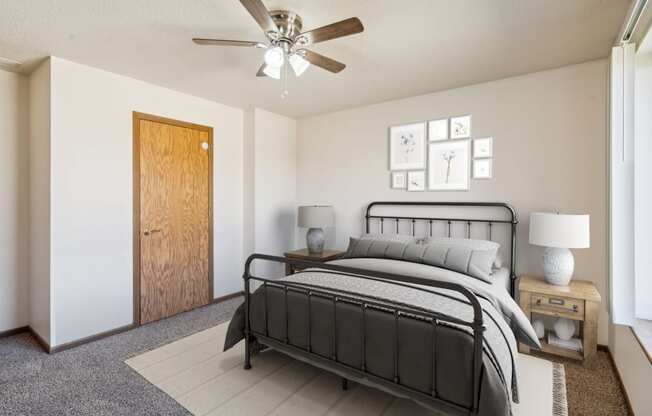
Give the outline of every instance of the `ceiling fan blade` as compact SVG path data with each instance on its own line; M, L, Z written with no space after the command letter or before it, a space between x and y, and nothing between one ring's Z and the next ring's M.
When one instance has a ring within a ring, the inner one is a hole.
M264 73L265 66L266 68L266 63L263 63L259 69L256 74L257 77L264 77L268 76Z
M250 41L228 40L222 39L214 39L196 38L192 38L193 42L200 45L223 46L251 47L259 47L263 48L267 47L263 43Z
M309 62L314 65L322 68L334 73L338 73L344 69L346 65L342 63L327 57L320 54L306 49L303 49L299 51L301 55Z
M275 32L279 30L270 15L269 12L261 0L240 0L241 3L248 11L267 35L268 32Z
M312 44L350 35L362 32L364 28L361 22L357 17L347 19L300 34L299 38L305 38L306 44Z

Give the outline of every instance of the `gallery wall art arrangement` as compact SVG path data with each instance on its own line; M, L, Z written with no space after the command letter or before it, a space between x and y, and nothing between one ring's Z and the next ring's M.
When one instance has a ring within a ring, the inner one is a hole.
M389 127L389 169L391 173L391 188L412 191L467 191L470 187L470 179L491 179L493 175L493 137L471 138L471 114Z

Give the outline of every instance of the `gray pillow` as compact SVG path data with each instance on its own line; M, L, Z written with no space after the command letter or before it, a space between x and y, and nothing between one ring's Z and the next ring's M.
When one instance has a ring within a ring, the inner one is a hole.
M399 241L383 240L377 240L361 238L360 239L350 238L349 246L346 253L343 257L347 258L360 257L391 258L389 259L402 259L407 244Z
M472 243L459 244L453 241L433 241L428 244L406 243L395 241L388 241L350 238L350 243L344 258L366 257L394 259L417 263L421 263L444 268L462 273L491 284L490 276L493 264L496 257L497 247L489 245L477 245L480 249L471 249Z
M474 250L496 250L496 251L500 248L500 244L493 241L476 239L457 238L437 237L427 237L422 240L422 244L441 243L451 245L455 245L470 248Z
M389 241L393 241L405 243L415 243L420 240L414 236L410 235L398 234L394 234L366 233L359 238L362 240L368 240Z
M504 261L503 258L498 251L501 245L497 242L486 240L458 238L436 237L428 237L421 240L421 244L430 244L435 243L469 248L473 250L486 251L494 251L494 261L491 268L500 269L503 265Z

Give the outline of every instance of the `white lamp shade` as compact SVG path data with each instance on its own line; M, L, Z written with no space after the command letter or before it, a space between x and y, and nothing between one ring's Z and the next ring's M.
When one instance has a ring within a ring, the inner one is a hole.
M269 77L277 80L281 78L281 68L279 67L274 67L266 64L263 70L263 73Z
M332 206L300 206L298 212L298 226L304 228L315 228L332 227L334 224L334 211Z
M310 63L302 57L296 54L292 54L289 59L289 62L292 67L294 72L297 77L301 76L308 68L310 65Z
M590 245L590 230L589 215L574 215L550 213L531 213L530 218L530 223L529 240L530 244L547 247L564 248L588 248Z

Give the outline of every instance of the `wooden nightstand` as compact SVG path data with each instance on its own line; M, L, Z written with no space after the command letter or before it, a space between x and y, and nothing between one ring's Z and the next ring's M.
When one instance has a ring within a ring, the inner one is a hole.
M580 322L580 336L583 346L583 351L579 352L550 345L546 342L545 338L541 341L543 352L583 361L592 357L597 352L597 333L598 313L601 297L594 284L588 281L572 280L568 287L557 286L546 283L543 279L530 276L523 276L519 283L519 304L528 318L532 321L532 314L556 317L564 317ZM530 348L520 343L519 350L524 353L530 353Z
M308 249L301 249L299 250L291 251L284 253L285 258L290 258L303 260L323 263L329 261L334 260L342 256L346 252L335 250L325 250L320 254L313 254L309 253ZM290 264L286 264L286 275L288 275L301 271L301 269L293 266Z

